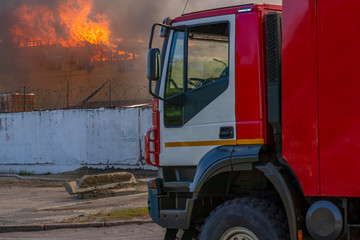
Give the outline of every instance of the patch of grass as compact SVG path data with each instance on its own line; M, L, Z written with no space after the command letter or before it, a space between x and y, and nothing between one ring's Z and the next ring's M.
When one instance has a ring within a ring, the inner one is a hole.
M140 208L136 208L124 209L112 211L107 213L107 216L113 218L118 218L126 220L131 219L135 217L139 217L144 218L149 216L148 207L142 207Z
M78 222L103 222L126 220L130 220L134 218L148 218L149 216L148 207L137 207L139 208L121 209L114 210L108 211L102 210L96 213L90 214L86 214L81 216L68 219L63 222L69 222L73 223Z
M33 170L32 172L24 171L20 171L18 174L18 175L23 176L29 176L34 175L34 174Z

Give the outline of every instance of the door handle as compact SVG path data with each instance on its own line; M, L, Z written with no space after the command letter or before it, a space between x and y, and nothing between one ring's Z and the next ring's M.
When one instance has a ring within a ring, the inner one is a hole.
M234 128L232 127L220 127L220 131L219 138L222 139L230 139L234 138Z

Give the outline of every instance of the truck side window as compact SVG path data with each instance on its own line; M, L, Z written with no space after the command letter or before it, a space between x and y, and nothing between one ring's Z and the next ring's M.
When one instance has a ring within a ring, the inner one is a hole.
M188 90L200 87L204 85L228 76L228 54L228 44L229 40L228 31L228 23L222 23L220 24L216 24L191 28L188 35Z
M165 98L170 97L185 92L187 97L196 98L198 93L202 96L210 94L212 98L202 102L208 104L225 90L219 91L219 86L213 85L213 90L211 86L214 82L223 81L227 87L229 75L229 23L218 23L191 27L190 26L186 32L174 31L167 71L167 76L165 88ZM198 109L190 109L186 111L186 106L177 106L165 101L164 108L164 122L166 127L181 126L187 122L192 116L205 107L197 103ZM184 66L184 59L187 59L187 66ZM199 93L204 89L205 94ZM184 42L184 38L187 33L187 38ZM186 113L184 117L184 110ZM187 42L186 46L183 45Z
M183 75L184 51L184 32L174 32L173 39L171 49L170 56L167 73L167 78L165 90L165 99L172 96L183 92L183 88L184 84L183 83L184 79ZM183 111L182 107L171 104L165 102L164 110L165 118L164 116L165 122L165 126L177 126L182 125L182 111Z

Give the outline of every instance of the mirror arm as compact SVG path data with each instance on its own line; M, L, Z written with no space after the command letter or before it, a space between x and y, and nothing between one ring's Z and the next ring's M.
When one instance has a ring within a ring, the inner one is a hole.
M159 96L154 93L153 94L152 87L152 80L149 80L149 91L150 95L151 95L155 98L159 99L165 102L167 100Z
M164 101L177 106L184 106L185 104L185 93L182 92L182 93L172 96L168 98L164 99Z
M183 93L169 97L170 98L163 98L158 95L154 93L153 94L152 87L152 80L149 80L149 92L153 97L165 102L170 103L177 106L184 106L185 104L185 93Z

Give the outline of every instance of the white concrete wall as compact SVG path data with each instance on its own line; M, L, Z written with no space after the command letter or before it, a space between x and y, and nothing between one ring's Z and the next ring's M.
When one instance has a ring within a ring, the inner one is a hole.
M24 171L38 173L55 173L73 170L83 166L102 168L106 167L125 168L141 167L140 161L143 149L143 134L151 125L151 109L131 108L124 109L96 109L86 110L82 109L70 110L41 111L17 113L6 113L0 114L0 172L3 173Z

